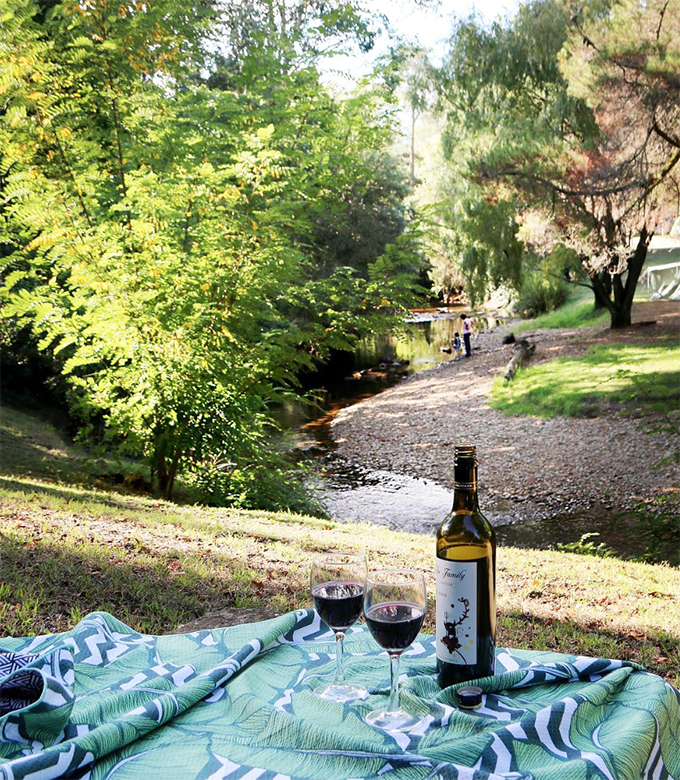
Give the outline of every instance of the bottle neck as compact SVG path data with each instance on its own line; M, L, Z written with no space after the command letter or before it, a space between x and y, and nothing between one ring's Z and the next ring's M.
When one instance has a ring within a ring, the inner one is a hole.
M477 483L477 466L475 458L457 458L454 464L454 486L453 511L460 510L467 510L471 511L478 508Z

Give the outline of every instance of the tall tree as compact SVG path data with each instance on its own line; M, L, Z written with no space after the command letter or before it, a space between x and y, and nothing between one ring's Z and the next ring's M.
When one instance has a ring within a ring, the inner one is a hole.
M416 185L415 165L416 161L416 124L421 115L432 106L434 95L433 85L434 77L434 70L430 64L427 52L422 47L414 46L402 47L399 57L401 61L401 83L399 91L408 113L409 129L409 186L412 192Z
M555 243L563 241L578 252L597 301L610 311L612 328L629 325L634 289L659 215L676 205L668 199L677 169L678 45L677 10L663 0L639 4L630 0L616 0L573 6L561 0L536 0L521 7L509 26L495 25L488 31L471 19L457 28L449 58L443 70L443 93L449 105L449 132L452 137L461 126L478 141L468 160L468 176L482 186L491 198L511 193L519 212L538 211L552 227Z
M315 216L332 207L355 179L369 186L368 163L349 131L358 124L320 86L315 68L294 58L302 43L286 28L290 49L273 45L279 31L251 29L253 43L238 44L219 70L215 64L218 41L206 42L207 31L219 29L211 5L194 14L175 0L130 5L119 0L80 5L63 0L45 12L26 0L7 0L0 40L0 84L6 109L0 125L1 173L5 177L3 239L9 249L1 292L4 316L29 328L60 367L69 386L69 403L85 435L97 432L137 455L147 455L162 491L169 496L181 468L207 486L221 485L222 499L265 506L280 463L264 443L268 402L296 382L296 372L332 347L347 346L362 329L376 328L384 314L396 314L411 296L413 251L407 239L377 246L360 273L345 266L319 271ZM363 124L361 142L379 156L388 131L379 106L372 98L360 101ZM330 37L337 32L329 3L300 3L318 11ZM260 9L289 7L262 1ZM336 3L339 13L351 4Z
M553 186L582 216L591 233L571 243L581 251L596 298L610 310L612 327L629 326L634 293L652 235L660 223L678 215L680 206L680 6L668 0L651 0L643 4L630 0L618 0L610 3L571 4L570 33L560 56L561 70L567 80L570 93L585 101L592 110L600 133L596 143L585 156L573 154L560 189Z

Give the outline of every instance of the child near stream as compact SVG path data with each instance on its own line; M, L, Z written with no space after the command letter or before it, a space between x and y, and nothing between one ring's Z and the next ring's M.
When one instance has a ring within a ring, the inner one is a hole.
M471 342L472 326L472 322L468 315L465 314L461 314L461 319L463 323L463 338L465 346L465 357L471 357Z
M455 353L454 362L459 361L462 357L462 345L459 333L455 331L453 343L453 348Z

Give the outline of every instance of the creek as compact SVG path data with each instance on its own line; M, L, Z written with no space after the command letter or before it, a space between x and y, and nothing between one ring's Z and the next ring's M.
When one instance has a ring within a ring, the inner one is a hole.
M317 392L319 400L315 405L285 404L278 410L277 419L292 434L294 446L315 472L312 486L316 496L330 517L340 521L371 522L397 529L433 533L451 506L451 490L436 482L348 464L336 457L331 428L332 418L343 408L395 385L405 376L429 369L452 357L450 350L455 332L461 332L460 314L467 309L459 307L412 311L410 331L400 335L388 334L361 341L354 353L338 353L306 383ZM487 314L474 314L475 330L492 329L503 322L499 317Z
M337 353L327 366L307 379L307 387L315 389L319 399L315 405L289 404L279 409L278 420L290 433L299 456L309 464L314 474L311 486L328 515L335 520L374 523L401 530L433 534L451 506L451 488L434 481L347 463L337 456L331 429L332 418L343 408L395 385L405 376L435 367L453 356L441 350L450 348L454 333L461 328L460 308L413 312L411 332L397 336L390 334L361 342L353 353ZM622 554L639 553L630 528L618 520L617 513L594 509L539 516L497 503L486 507L495 528L499 544L521 547L544 548L577 541L583 533L595 531L602 533L600 539ZM474 314L475 330L493 329L503 321L497 317ZM480 504L485 508L484 496L480 496Z

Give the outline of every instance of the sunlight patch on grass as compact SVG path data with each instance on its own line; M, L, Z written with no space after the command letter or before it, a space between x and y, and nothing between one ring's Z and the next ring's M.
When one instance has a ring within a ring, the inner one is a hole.
M653 412L672 415L677 413L679 401L680 373L680 344L649 346L617 344L592 347L586 355L576 358L559 358L548 363L531 366L517 374L511 383L498 378L494 384L491 395L491 405L509 415L532 415L542 417L567 416L597 416L616 404L624 410L642 414Z
M565 304L555 311L547 313L521 323L514 329L518 333L543 329L551 329L564 328L575 329L609 324L609 313L605 310L595 310L593 302L593 293L589 290L581 288L570 294Z

